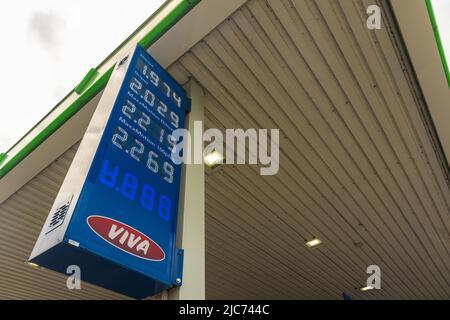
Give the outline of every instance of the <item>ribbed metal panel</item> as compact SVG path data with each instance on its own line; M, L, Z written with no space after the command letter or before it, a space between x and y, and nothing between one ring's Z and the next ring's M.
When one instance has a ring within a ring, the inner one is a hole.
M25 264L42 227L77 149L78 144L71 148L12 196L0 205L0 299L110 299L125 298L119 295L86 283L82 283L81 290L69 290L66 285L67 277L49 270L35 269Z
M450 298L450 190L417 101L385 21L381 30L371 31L366 28L366 8L374 1L316 1L294 0L273 1L251 0L171 67L170 71L181 83L194 76L205 89L207 128L281 128L281 171L274 177L261 177L256 166L225 166L208 173L206 181L207 298L303 298L334 299L346 292L357 298L379 299ZM382 272L382 290L363 293L355 289L367 280L366 267L372 264L380 265ZM302 242L315 236L324 240L325 246L312 250L306 248Z
M381 30L371 31L366 28L366 8L374 1L330 0L251 0L171 66L170 72L182 84L193 76L205 89L206 128L280 128L280 172L274 176L260 176L257 166L222 166L206 172L206 273L207 299L238 299L339 299L343 291L358 299L422 299L450 298L450 190L446 176L422 109L386 21ZM44 298L53 299L122 298L116 294L84 283L81 291L66 290L65 276L44 270L35 270L24 265L75 153L75 145L0 206L0 298ZM365 284L367 265L380 265L382 273L382 289L362 293L355 288ZM304 241L316 236L323 240L325 245L313 250L304 247Z

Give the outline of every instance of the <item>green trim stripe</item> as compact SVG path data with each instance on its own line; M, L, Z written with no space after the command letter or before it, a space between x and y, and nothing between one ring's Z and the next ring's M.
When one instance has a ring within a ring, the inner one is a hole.
M80 95L81 94L89 87L98 75L99 74L97 70L93 68L92 67L80 83L76 86L74 90L75 92L76 93Z
M71 104L44 129L38 134L22 149L12 158L0 168L0 179L2 178L58 129L67 121L87 104L94 97L105 88L114 69L113 65L99 78L89 87L89 86L97 76L98 71L92 68L84 79L80 83L74 91L83 93ZM146 35L138 43L146 49L163 35L202 0L183 0ZM6 158L7 154L0 154L0 162Z
M158 40L168 30L174 25L187 13L202 0L184 0L176 7L173 10L169 15L163 18L161 22L157 25L145 36L138 42L143 48L148 48L152 44Z
M0 153L0 166L2 162L7 158L7 154L5 153Z
M437 23L435 13L432 2L432 0L425 0L434 33L438 48L441 58L448 84L448 85L450 89L450 70L446 55L444 50L441 36Z

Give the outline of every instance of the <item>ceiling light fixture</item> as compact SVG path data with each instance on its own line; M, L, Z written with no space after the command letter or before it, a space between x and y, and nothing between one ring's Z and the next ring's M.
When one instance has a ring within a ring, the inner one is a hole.
M365 287L362 287L361 286L360 291L364 291L362 292L367 291L374 289L374 287L370 286L363 286Z
M39 268L41 267L37 264L32 262L26 261L26 264L31 267L35 268Z
M305 242L305 245L310 248L313 248L318 246L322 244L322 241L320 239L316 238L313 239Z
M205 164L209 167L215 167L223 163L223 155L217 151L212 151L214 152L209 153L204 156L204 160Z

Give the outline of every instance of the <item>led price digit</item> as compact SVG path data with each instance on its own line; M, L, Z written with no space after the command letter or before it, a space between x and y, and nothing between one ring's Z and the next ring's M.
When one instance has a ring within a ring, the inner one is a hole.
M145 91L144 97L144 101L149 105L152 107L154 107L156 97L155 96L152 92L147 89ZM149 97L150 95L150 99Z
M127 102L122 108L122 113L127 117L130 119L132 119L132 115L136 110L136 105L128 101Z
M138 140L136 139L134 139L134 143L131 149L131 150L130 154L132 158L139 162L141 161L140 155L142 155L145 149L144 144Z
M150 186L146 184L144 184L141 195L140 199L140 203L146 210L151 211L152 211L154 207L155 197L155 189Z
M157 88L161 91L170 99L174 102L175 102L177 107L181 109L181 98L170 86L170 85L165 82L160 80L160 78L156 72L150 69L146 63L141 60L139 60L138 65L142 65L142 69L141 71L144 76Z
M123 143L125 143L127 139L128 135L127 131L120 127L118 127L115 134L113 135L112 139L112 143L118 147L119 149L123 149Z
M100 171L99 178L100 182L104 184L110 188L112 188L116 185L117 177L119 173L119 168L118 166L114 166L112 170L110 170L109 162L110 161L106 160L103 163L101 173Z
M138 125L145 131L147 131L148 127L150 124L150 118L146 113L142 112L141 111L141 116L138 121Z
M158 212L160 217L165 220L167 221L170 219L171 213L170 215L171 210L171 206L172 202L169 198L163 195L160 196L159 208Z
M123 178L123 182L121 187L120 190L122 194L123 195L130 200L134 200L136 195L138 184L138 178L128 172L126 172Z
M163 102L156 98L156 97L149 89L145 89L143 97L144 102L153 108L156 106L156 111L164 118L169 121L171 125L178 129L179 126L179 118L177 114L169 109L167 105ZM133 77L130 83L130 88L135 94L139 96L143 86L142 82L137 79L138 78ZM133 102L127 101L126 105L124 105L122 111L124 115L131 119L133 117L130 115L136 111L136 107Z
M125 172L123 176L121 185L117 189L122 196L129 200L135 200L138 194L140 182L137 176L129 172ZM120 170L118 165L111 165L109 160L104 160L99 175L99 182L111 189L116 190ZM154 212L157 194L155 190L151 185L144 183L139 198L139 204L146 210L150 212ZM160 218L166 221L170 220L172 212L172 200L167 196L161 193L158 198L158 206L157 211Z
M132 78L132 80L130 84L130 88L134 93L139 95L139 91L140 91L142 87L142 83L137 79L136 78Z

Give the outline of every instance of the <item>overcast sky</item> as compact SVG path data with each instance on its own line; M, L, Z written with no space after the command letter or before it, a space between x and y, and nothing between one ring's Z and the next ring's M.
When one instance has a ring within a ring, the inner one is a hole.
M433 4L437 22L440 30L442 41L445 53L446 53L447 60L450 64L450 0L433 0Z
M0 152L5 152L16 142L70 91L77 85L91 67L95 67L165 1L163 0L80 0L75 1L59 0L16 0L3 3L0 13L0 37L3 44L0 53L0 60L3 64L1 68L0 79ZM450 62L450 0L433 0L437 18L445 50Z
M60 0L16 0L3 3L0 13L0 37L2 44L0 52L1 69L0 78L0 153L6 151L53 108L65 95L77 85L91 67L95 67L164 2L164 0L78 0L74 1Z

